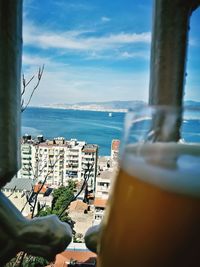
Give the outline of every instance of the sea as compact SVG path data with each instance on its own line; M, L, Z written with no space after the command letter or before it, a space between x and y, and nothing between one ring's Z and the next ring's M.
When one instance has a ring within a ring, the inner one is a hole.
M92 111L72 110L58 109L48 108L44 108L28 107L22 114L22 135L29 134L33 137L35 137L42 134L45 139L52 139L56 137L63 137L67 140L74 139L81 141L85 141L90 144L97 144L99 147L99 155L104 156L110 155L111 149L111 143L113 139L121 139L123 131L125 113L119 112L111 112Z
M106 112L96 111L74 110L48 108L28 107L22 114L22 135L29 134L33 137L35 137L42 134L45 139L52 139L56 137L63 137L67 140L74 139L81 141L85 141L90 144L97 144L99 147L99 156L106 156L110 155L111 147L111 143L113 139L122 139L124 126L124 121L126 113L118 112ZM185 113L184 120L182 126L182 137L185 142L200 142L200 111L194 111L192 110Z

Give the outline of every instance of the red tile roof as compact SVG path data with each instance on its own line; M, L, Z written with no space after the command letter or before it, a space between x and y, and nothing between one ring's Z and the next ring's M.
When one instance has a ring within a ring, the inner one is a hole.
M115 139L117 140L112 140L112 150L118 151L119 150L120 140Z
M101 207L105 208L106 206L107 199L97 198L95 198L94 202L94 206L97 207Z
M42 185L42 184L39 183L35 185L34 188L34 192L37 193L40 189ZM47 185L44 185L41 190L40 193L45 193L47 191L48 187Z
M76 263L81 263L85 262L90 263L91 261L91 263L95 262L96 258L96 254L87 250L79 251L81 250L67 250L61 253L56 256L56 260L54 266L55 267L67 267L70 262L70 261L74 260L78 262Z
M69 207L69 210L72 211L82 211L87 210L88 206L88 205L81 200L77 200L72 202L71 203Z

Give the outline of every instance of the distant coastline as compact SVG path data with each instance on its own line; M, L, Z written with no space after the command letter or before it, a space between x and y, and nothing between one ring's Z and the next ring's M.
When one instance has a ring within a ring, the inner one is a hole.
M72 110L89 111L101 112L122 113L127 113L128 111L128 109L115 109L103 108L95 107L97 108L85 107L72 107L56 106L47 105L43 105L41 106L30 106L30 108L42 108L57 109L68 110Z
M46 104L38 106L31 106L29 107L39 108L60 109L65 110L69 110L90 111L98 112L119 113L125 113L129 110L131 109L136 111L141 108L146 106L147 104L146 102L142 101L132 100L134 101L118 101L98 102L82 102L71 104L60 103L59 105L58 103L52 104ZM200 102L196 101L186 100L188 101L184 101L184 107L191 110L200 110Z
M83 107L70 107L54 106L33 106L31 107L38 108L49 108L56 109L73 110L89 111L106 112L110 112L125 113L129 110L127 109L115 109L99 108Z
M130 109L137 109L146 105L146 103L142 101L132 100L134 101L117 101L97 102L82 102L70 104L64 103L46 104L39 106L42 108L62 109L67 110L73 110L88 111L107 112L112 113L116 112L121 113L125 113Z

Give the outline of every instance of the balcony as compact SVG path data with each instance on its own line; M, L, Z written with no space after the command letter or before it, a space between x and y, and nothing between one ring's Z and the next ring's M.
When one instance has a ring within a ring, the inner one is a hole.
M82 161L82 165L93 165L94 162L92 161Z
M77 163L80 162L76 159L71 159L66 162Z
M108 193L110 189L110 185L109 187L100 186L97 186L96 189L97 192L104 192Z
M30 156L31 155L31 151L22 151L22 154L23 156L26 155Z
M69 156L73 156L78 157L79 156L79 152L70 152Z
M95 210L95 215L98 215L103 216L104 212L104 210Z

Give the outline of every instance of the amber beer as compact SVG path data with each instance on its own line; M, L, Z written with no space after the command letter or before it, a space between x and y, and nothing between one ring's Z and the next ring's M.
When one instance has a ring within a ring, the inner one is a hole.
M125 156L121 163L121 168L113 188L106 214L103 221L101 238L98 249L98 267L169 267L200 266L200 146L170 143L166 144L159 143L157 144L147 144L139 147L133 146L127 147Z

